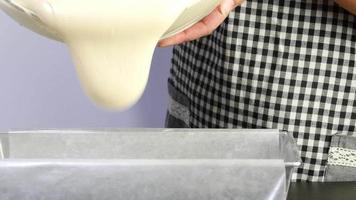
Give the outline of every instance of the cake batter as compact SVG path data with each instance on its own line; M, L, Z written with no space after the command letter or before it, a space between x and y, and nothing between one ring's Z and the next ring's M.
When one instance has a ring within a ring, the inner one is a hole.
M67 43L74 60L80 80L85 91L96 103L107 108L118 110L127 108L136 103L141 96L147 83L153 54L157 43L177 19L181 23L185 21L179 17L187 7L194 4L198 0L182 0L178 1L160 0L138 1L122 0L42 0L1 0L5 10L18 21L33 30L43 35ZM209 4L217 4L216 0ZM16 15L10 13L19 11ZM13 10L8 9L9 4Z

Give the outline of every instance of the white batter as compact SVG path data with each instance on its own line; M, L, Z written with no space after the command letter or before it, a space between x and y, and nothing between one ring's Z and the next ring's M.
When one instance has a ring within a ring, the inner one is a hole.
M126 108L136 103L141 96L147 83L153 53L157 43L187 5L187 0L70 0L35 0L43 4L34 6L33 0L21 0L21 4L25 7L33 10L44 23L56 32L69 47L75 62L80 80L85 91L95 102L105 107L112 109L121 109Z

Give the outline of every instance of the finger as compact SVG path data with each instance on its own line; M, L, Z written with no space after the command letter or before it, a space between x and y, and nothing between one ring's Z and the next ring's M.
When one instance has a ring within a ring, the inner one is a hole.
M165 47L177 44L179 44L185 41L187 37L186 35L186 31L184 31L168 38L161 40L158 44L159 47Z
M244 0L234 0L235 4L236 7L240 5L246 1Z
M241 0L224 0L220 5L220 12L223 16L227 16L231 11L232 10L239 5L240 1L243 1Z
M232 10L243 2L245 0L226 0L222 2L220 6L216 8L213 12L196 24L190 28L176 35L169 38L163 40L159 42L158 46L163 47L164 47L185 42L194 40L204 36L210 35L213 31L221 25L230 12Z
M199 38L210 34L214 30L223 22L226 17L221 13L221 9L218 7L209 15L199 22L194 25L190 28L180 33L169 38L163 40L159 42L159 47L164 47L189 41L194 40Z

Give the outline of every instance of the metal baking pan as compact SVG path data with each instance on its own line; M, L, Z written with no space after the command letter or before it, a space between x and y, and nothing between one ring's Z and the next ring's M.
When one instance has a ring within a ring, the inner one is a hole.
M297 147L290 134L276 130L214 129L125 129L121 130L57 130L23 131L0 133L0 200L25 199L33 200L48 199L58 200L63 199L123 199L127 200L176 199L285 199L293 170L301 163Z

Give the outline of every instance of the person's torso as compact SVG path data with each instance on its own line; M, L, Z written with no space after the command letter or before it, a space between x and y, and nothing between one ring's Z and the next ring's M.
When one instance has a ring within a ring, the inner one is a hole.
M172 61L173 65L169 81L171 89L170 113L188 127L197 128L276 128L292 132L298 143L304 163L298 170L293 179L299 180L322 181L324 175L331 139L337 133L351 133L355 131L356 123L356 17L330 1L319 0L279 1L247 0L243 5L230 14L229 18L210 36L175 47Z

